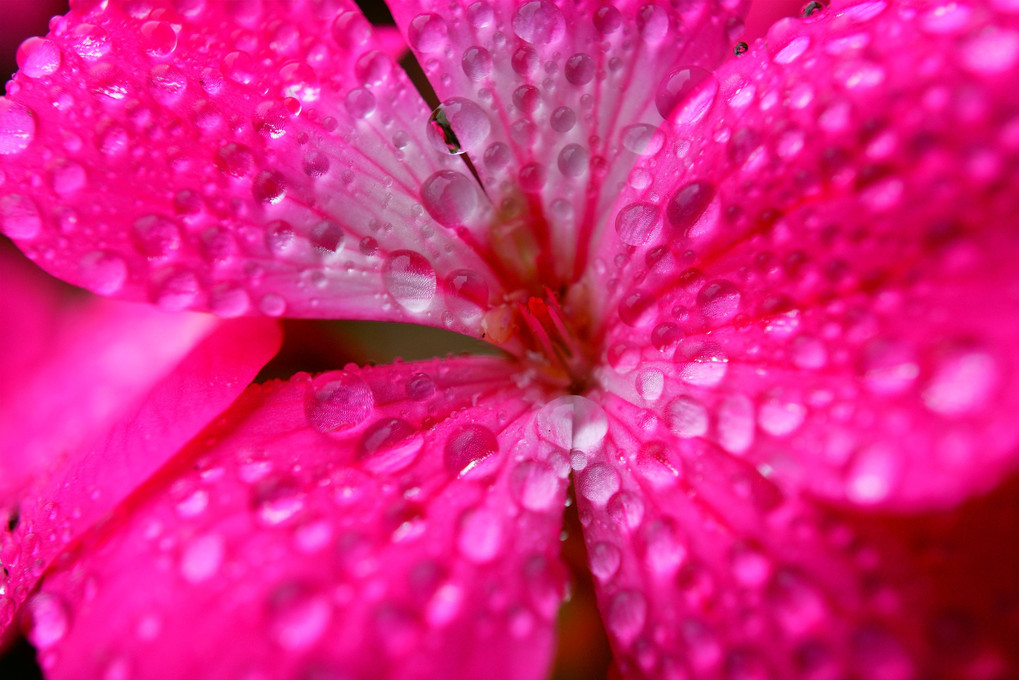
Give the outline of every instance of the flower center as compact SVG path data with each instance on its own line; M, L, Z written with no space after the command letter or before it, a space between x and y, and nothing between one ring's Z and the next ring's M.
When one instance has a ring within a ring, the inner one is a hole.
M573 394L581 394L589 389L594 361L593 350L585 335L586 323L568 316L560 304L558 296L547 287L544 298L532 296L525 301L514 304L515 329L526 346L525 358L545 379Z

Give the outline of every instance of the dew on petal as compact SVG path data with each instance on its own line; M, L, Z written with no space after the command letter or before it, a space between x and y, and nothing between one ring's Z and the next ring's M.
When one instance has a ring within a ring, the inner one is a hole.
M448 170L441 170L430 176L423 184L421 190L422 202L425 208L435 220L444 226L452 228L466 224L474 217L480 205L476 183L459 172Z
M709 418L707 409L700 401L688 396L681 396L670 402L666 408L666 423L670 430L679 437L684 438L701 437L707 433L709 425Z
M465 511L460 518L457 539L457 548L462 555L470 561L479 564L490 562L498 556L503 547L504 529L502 522L496 512L487 508L482 507Z
M618 472L609 465L599 463L588 467L579 475L578 489L583 497L598 505L605 505L614 494L620 489L621 481Z
M903 473L903 462L895 451L882 444L873 444L858 451L851 462L846 474L846 495L852 501L863 504L879 503L887 499L895 490Z
M186 582L197 584L209 580L219 572L225 553L225 542L219 534L208 534L193 539L184 546L180 560L180 573Z
M446 22L437 14L428 13L419 15L412 20L408 29L408 38L411 46L415 49L426 53L435 52L442 49L447 43L448 28Z
M550 117L550 124L553 130L557 132L564 133L568 132L576 125L577 117L573 109L567 106L560 106L553 111Z
M480 106L471 100L459 97L454 97L444 102L432 112L427 129L427 135L431 143L437 150L453 154L459 154L469 150L482 148L481 146L491 133L491 122L488 116Z
M52 41L46 38L38 37L31 37L24 41L17 50L17 63L21 73L32 78L41 78L51 75L57 71L61 65L62 57L59 47Z
M624 644L631 644L644 628L647 615L647 603L644 597L640 592L631 590L623 590L613 595L609 602L606 618L606 625L615 638Z
M100 251L93 251L83 256L79 261L79 270L81 277L81 285L87 289L102 295L113 295L123 287L127 277L128 270L126 261L119 256Z
M252 492L252 505L260 522L267 526L275 526L285 523L299 513L304 508L304 492L297 480L288 476L272 476L263 479L254 485Z
M579 396L571 395L558 398L542 407L537 416L538 433L541 438L567 451L577 449L591 453L603 440L608 430L608 418L601 406L589 399Z
M266 609L268 632L273 641L285 650L298 651L309 649L319 641L329 626L332 614L332 607L326 595L317 589L294 583L286 583L275 588L268 598Z
M922 393L923 402L930 410L945 416L957 416L976 412L988 403L1000 381L1000 370L997 360L980 346L958 346L939 354L931 375Z
M680 188L670 199L666 208L666 217L678 234L689 237L698 237L711 231L714 226L713 219L708 210L715 196L715 186L705 181L696 181L687 184Z
M550 509L559 499L560 481L553 470L544 462L527 460L520 463L514 470L510 479L510 487L512 494L524 509L539 512Z
M499 445L494 433L486 427L478 424L468 424L460 427L450 435L446 442L444 453L444 459L447 470L453 475L463 478L474 479L489 476L496 472L500 465L499 454Z
M0 155L10 155L18 153L26 149L33 140L36 132L36 122L34 113L26 107L6 97L0 97Z
M681 124L692 124L703 118L713 103L718 90L718 82L711 72L695 65L669 73L661 82L655 96L655 106L663 118L674 120Z
M32 198L18 194L9 194L0 196L0 232L13 239L30 239L38 236L42 228L42 221L37 204Z
M161 58L167 57L173 53L177 46L177 36L172 26L165 21L147 21L140 28L140 41L143 48L150 56Z
M574 178L580 177L587 171L589 162L589 155L587 150L579 144L569 144L563 148L559 155L557 164L560 171L564 176Z
M523 4L517 10L512 20L512 27L515 34L524 41L544 47L559 42L566 33L566 21L561 11L555 4L548 0L538 0Z
M49 649L65 637L70 625L70 611L63 599L56 594L44 592L39 592L27 600L25 604L27 617L27 636L34 646L41 650Z
M491 73L493 64L491 55L488 50L483 47L477 46L473 46L466 49L463 54L461 61L461 66L463 71L467 77L474 81L480 81L485 79Z
M601 583L608 583L619 571L619 567L623 560L622 554L616 546L603 541L592 546L588 555L588 561L591 566L591 572Z
M366 430L359 444L358 456L365 468L371 472L382 475L399 472L411 465L416 459L424 444L423 435L407 421L397 418L386 418L377 422Z
M704 285L699 292L696 299L698 305L705 318L717 323L726 321L735 316L739 309L741 296L738 287L726 280L715 280Z
M712 343L706 343L699 346L693 345L691 350L684 351L682 357L676 357L680 367L680 379L689 384L702 387L711 387L720 383L726 375L728 368L728 358L720 347Z
M621 135L621 142L624 148L633 153L643 156L651 156L657 153L665 143L665 134L654 126L645 124L635 124L623 128Z
M345 372L322 375L309 385L305 400L305 413L311 426L319 432L342 431L357 426L366 419L374 411L374 398L370 388L359 376Z
M451 273L445 280L444 292L447 309L465 323L475 323L481 319L488 307L489 290L486 281L477 273L466 269L460 269Z
M615 228L620 240L627 245L640 246L646 245L657 240L661 230L660 212L657 206L645 203L633 203L624 207L617 215L615 221Z
M382 278L386 289L399 304L411 313L419 313L428 309L434 299L437 288L437 281L435 272L428 260L421 255L412 251L401 250L393 252L387 257L382 270Z

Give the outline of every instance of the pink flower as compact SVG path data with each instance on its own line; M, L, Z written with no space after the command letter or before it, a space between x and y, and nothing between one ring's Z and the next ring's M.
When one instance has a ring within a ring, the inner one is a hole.
M84 0L44 38L25 43L0 113L0 228L49 272L102 294L219 314L367 319L423 323L485 338L506 353L343 370L254 386L199 437L142 452L149 420L128 424L132 439L102 454L167 462L130 477L134 493L97 507L89 477L7 500L43 510L21 517L1 545L9 607L18 606L49 677L361 678L540 677L547 675L564 580L557 553L562 510L571 480L601 608L621 676L661 678L1010 678L1019 670L1015 483L1019 398L1017 236L1019 149L1019 6L1012 0L975 5L877 1L808 9L806 20L782 20L738 59L742 2L626 3L392 3L396 20L443 103L433 116L362 17L342 0Z

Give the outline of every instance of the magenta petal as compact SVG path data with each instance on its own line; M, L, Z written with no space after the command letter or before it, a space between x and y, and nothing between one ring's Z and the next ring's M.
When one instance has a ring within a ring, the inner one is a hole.
M9 529L0 538L6 582L0 601L0 627L7 628L15 606L22 602L47 566L80 534L108 514L231 403L279 348L280 335L275 323L263 319L220 322L196 315L169 315L123 303L99 301L68 317L44 357L21 381L19 398L3 405L3 465L13 465L22 482L18 488L5 483L2 492L3 513Z
M741 3L701 0L680 3L522 2L480 2L422 3L400 0L389 4L411 47L436 90L459 148L470 156L494 205L503 206L504 219L496 235L502 245L493 251L532 280L538 271L552 288L575 279L588 263L588 243L595 240L629 167L639 155L655 153L663 138L655 131L663 119L655 100L674 70L714 68L742 29Z
M423 188L430 177L460 164L435 152L425 137L429 110L390 54L393 38L379 41L352 2L242 3L113 0L82 5L54 23L50 36L27 44L23 67L0 102L0 146L5 174L0 211L0 228L51 273L103 295L149 300L168 310L201 309L223 316L254 315L412 320L481 334L477 315L465 318L454 311L459 299L449 278L466 269L492 292L498 289L490 269L474 252L485 244L491 208L476 187L457 223L439 224L429 215Z
M108 523L94 532L49 574L27 609L29 635L42 648L40 661L50 678L100 677L112 668L150 679L198 676L212 680L243 677L307 678L338 673L345 678L544 678L553 652L555 614L565 589L558 553L565 482L547 461L551 448L538 438L532 401L544 395L508 387L514 366L497 359L473 358L340 371L252 388L215 427L207 431Z
M1016 235L1019 102L1019 17L984 6L952 13L876 2L834 6L806 20L778 22L762 42L693 89L672 120L668 140L658 155L638 162L612 219L618 240L606 240L599 260L617 267L595 278L618 281L616 288L591 286L601 307L615 311L606 331L607 358L616 369L614 391L653 410L679 437L707 439L788 485L852 505L906 508L944 507L992 488L1019 464L1019 351L1019 278Z
M603 446L588 456L577 478L578 506L600 605L623 678L774 678L828 680L851 677L896 680L919 678L1013 678L1019 671L1019 655L1014 644L1019 626L1010 605L1019 595L1015 577L1019 556L1013 541L1003 541L1019 524L1015 479L989 497L971 501L952 510L907 517L834 508L794 493L785 493L759 470L705 440L677 438L661 421L648 420L638 407L612 396L604 400L609 425Z

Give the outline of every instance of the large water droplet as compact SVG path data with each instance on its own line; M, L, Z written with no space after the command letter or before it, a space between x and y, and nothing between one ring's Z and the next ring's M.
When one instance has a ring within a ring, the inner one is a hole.
M600 582L605 583L611 580L618 572L622 559L620 550L615 546L610 543L604 542L600 542L591 547L589 554L589 563L593 574Z
M0 97L0 155L9 155L21 152L31 143L35 136L36 130L35 115L31 110L7 97Z
M644 597L640 592L632 590L624 590L617 593L611 598L606 615L606 625L615 638L624 644L631 644L644 628L647 614L647 603Z
M365 431L359 445L358 456L365 468L373 473L387 475L401 471L412 464L423 447L424 441L422 434L407 421L397 418L387 418L377 422Z
M688 396L681 396L670 402L666 408L666 422L670 430L678 436L684 438L701 437L707 433L709 425L709 416L706 408L700 401Z
M321 432L343 431L362 423L374 410L374 398L370 388L359 376L345 372L322 375L309 385L305 399L305 413L312 427Z
M1000 382L1000 368L994 356L981 347L971 344L963 344L938 353L931 376L922 394L923 401L930 410L946 416L957 416L976 412L989 402Z
M457 541L457 547L460 553L469 561L480 564L489 562L497 557L502 548L504 535L504 530L502 522L496 512L490 509L482 507L465 511L460 519Z
M421 189L422 203L431 216L442 225L451 228L465 225L473 218L480 204L476 183L461 173L450 170L441 170L430 176L423 184Z
M541 438L567 451L577 449L590 453L603 441L608 429L608 418L601 406L591 400L580 396L572 395L558 398L547 404L538 412L537 419L538 434Z
M488 50L479 46L472 46L465 50L461 61L461 65L464 72L472 81L480 81L486 78L491 72L493 63L492 58Z
M0 231L12 239L28 239L36 237L42 229L42 221L38 207L32 198L18 194L7 194L0 197Z
M27 635L30 641L40 650L45 650L53 646L65 637L70 624L70 612L63 599L53 593L39 592L27 600L25 604L27 616Z
M512 20L512 27L517 36L527 42L545 47L560 41L565 34L566 24L563 14L555 4L546 0L527 2L518 8Z
M299 651L309 649L320 639L327 629L331 621L332 609L328 597L317 589L296 583L286 583L276 588L270 595L267 602L267 618L269 635L279 646L291 651Z
M708 342L700 345L691 345L688 350L684 345L681 359L677 356L677 362L681 364L680 373L680 379L689 384L704 387L711 387L720 383L727 373L728 365L728 357L717 344Z
M180 574L187 582L197 584L208 580L217 574L221 566L225 552L225 544L223 538L217 534L208 534L194 539L184 546L180 561Z
M47 38L37 37L31 37L24 41L17 50L17 63L21 73L33 78L42 78L53 74L59 69L61 62L61 53L56 44Z
M718 82L711 72L696 66L692 66L669 73L661 82L655 97L656 108L663 117L680 124L690 124L698 121L707 113L714 101L718 88Z
M515 468L512 474L510 482L511 491L518 502L526 509L537 512L550 509L559 498L560 480L552 469L545 463L538 461L524 461Z
M474 102L468 99L457 97L444 102L432 112L428 122L427 134L430 141L437 150L454 154L480 149L491 132L491 122L484 110Z
M151 56L159 58L166 57L173 53L177 45L177 34L171 25L163 21L147 21L140 28L140 42L144 50Z
M587 171L589 162L589 153L584 147L578 144L568 144L561 151L559 155L557 164L560 171L564 176L574 178L580 177Z
M860 504L870 504L879 503L887 499L896 489L904 472L902 459L894 450L883 444L873 444L862 449L856 453L846 473L846 494L849 499Z
M585 468L579 477L578 488L583 496L597 505L605 505L612 496L620 489L621 481L619 474L613 468L606 464L598 463Z
M489 476L498 470L500 462L498 457L499 445L494 433L486 427L476 424L468 424L460 427L450 435L446 442L444 459L447 470L458 477L474 479Z
M298 514L304 508L304 493L298 481L292 477L286 476L273 476L261 480L253 486L252 503L258 518L264 525L273 526L282 524Z
M704 316L714 322L719 323L726 321L735 316L739 309L740 303L740 291L735 285L724 279L709 282L702 287L697 296L696 301Z
M408 29L408 38L411 45L414 49L427 53L441 50L447 43L448 28L446 22L437 14L428 13L419 15L412 20Z
M435 296L437 285L436 274L428 260L421 255L412 251L403 250L393 252L387 257L382 270L382 278L386 289L399 304L411 313L418 313L425 311L430 305Z
M696 181L687 184L680 188L672 197L666 207L666 217L679 235L690 237L696 237L711 231L714 225L714 216L706 214L715 196L715 187L711 183L703 181Z
M615 228L618 236L623 243L634 246L643 246L657 240L661 230L660 211L655 205L644 203L632 203L623 208L617 215L615 222Z

